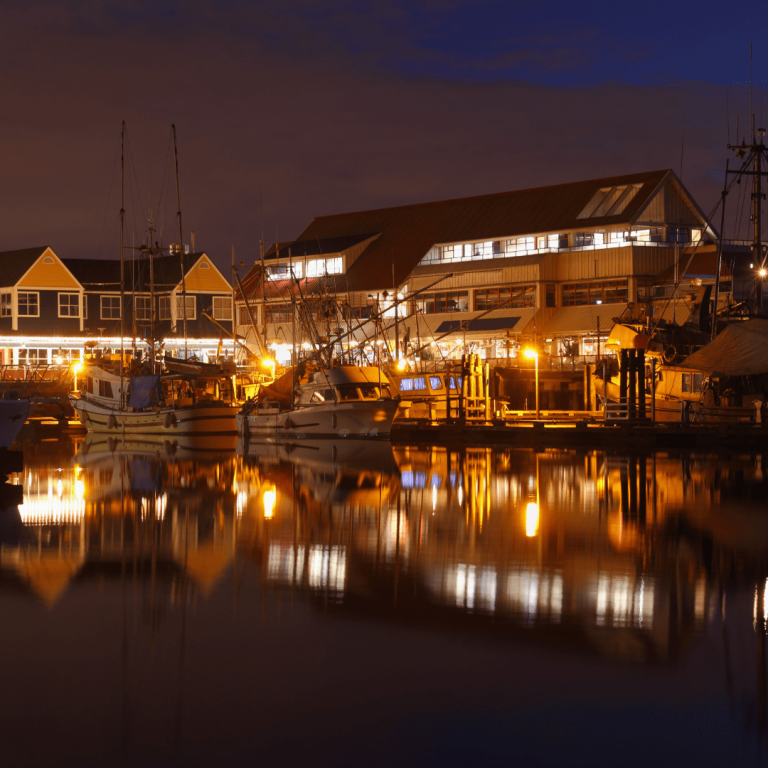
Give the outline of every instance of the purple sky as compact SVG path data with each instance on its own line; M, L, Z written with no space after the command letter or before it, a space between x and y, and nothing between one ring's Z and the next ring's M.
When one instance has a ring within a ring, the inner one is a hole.
M316 215L493 192L666 167L680 171L682 133L685 128L683 179L706 212L717 202L726 155L728 111L733 140L737 110L745 126L749 107L749 24L713 25L714 7L682 3L662 25L655 17L668 5L649 3L637 20L614 4L539 4L517 8L510 2L326 2L299 0L274 3L14 0L5 6L0 45L3 79L0 168L0 249L50 244L63 257L118 256L119 136L121 118L128 124L127 242L143 240L151 190L155 217L165 229L164 242L175 240L175 199L170 152L170 123L177 124L185 243L194 229L197 244L225 266L234 244L238 261L253 262L262 228L266 241L295 237ZM754 49L754 111L761 116L764 52Z

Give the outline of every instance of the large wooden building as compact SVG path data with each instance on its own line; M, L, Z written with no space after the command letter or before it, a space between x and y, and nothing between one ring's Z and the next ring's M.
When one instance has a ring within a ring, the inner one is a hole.
M332 295L341 303L344 322L364 321L373 306L391 306L394 296L409 297L400 308L399 338L413 345L430 345L443 356L456 356L469 347L490 359L514 356L521 343L532 339L552 355L595 353L598 336L606 337L615 317L654 313L654 298L666 295L664 274L681 261L712 260L716 236L702 211L672 170L662 170L481 196L315 218L294 242L272 246L265 256L265 277L258 262L242 282L250 313L241 291L238 295L238 332L248 338L251 315L280 359L289 360L293 329L291 291L318 303L318 319L330 327L338 321L323 311L322 297ZM355 341L370 335L363 326ZM655 312L667 311L657 300ZM287 277L293 268L295 287ZM394 332L386 337L393 348Z

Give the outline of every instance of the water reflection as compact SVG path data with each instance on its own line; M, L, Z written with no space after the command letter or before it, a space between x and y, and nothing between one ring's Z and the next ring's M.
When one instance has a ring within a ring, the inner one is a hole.
M390 447L387 443L276 443L225 445L126 443L88 439L77 444L27 446L25 471L12 480L24 491L19 508L7 510L0 534L0 590L21 590L53 607L79 584L112 582L133 587L140 624L160 633L173 615L181 621L182 648L187 607L205 599L237 610L247 573L258 580L263 594L284 595L329 618L348 617L485 638L636 662L685 663L699 640L715 647L731 708L751 727L764 728L766 720L765 643L768 579L768 489L762 456L721 456L664 453L620 456L597 452Z

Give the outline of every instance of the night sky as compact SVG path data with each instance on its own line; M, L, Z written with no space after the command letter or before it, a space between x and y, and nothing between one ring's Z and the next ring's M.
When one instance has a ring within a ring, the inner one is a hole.
M197 246L226 266L233 244L239 261L253 262L262 229L266 241L293 238L317 215L473 195L669 167L679 173L684 129L683 180L707 213L718 198L729 138L734 141L737 112L744 130L749 115L750 43L754 41L753 104L761 121L768 46L755 38L768 16L765 4L741 4L736 12L721 3L516 3L507 1L331 2L288 0L280 2L207 2L10 0L4 4L0 51L3 75L0 228L2 250L49 244L63 257L118 257L119 163L120 120L127 121L127 243L143 241L150 199L165 242L174 241L176 207L170 153L170 123L177 124L185 243L195 229Z

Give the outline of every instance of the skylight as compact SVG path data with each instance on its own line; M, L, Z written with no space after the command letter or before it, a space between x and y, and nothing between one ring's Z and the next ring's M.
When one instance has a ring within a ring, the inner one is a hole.
M593 218L619 215L625 210L638 191L642 188L642 184L626 185L602 188L595 193L587 205L578 215L577 219Z

